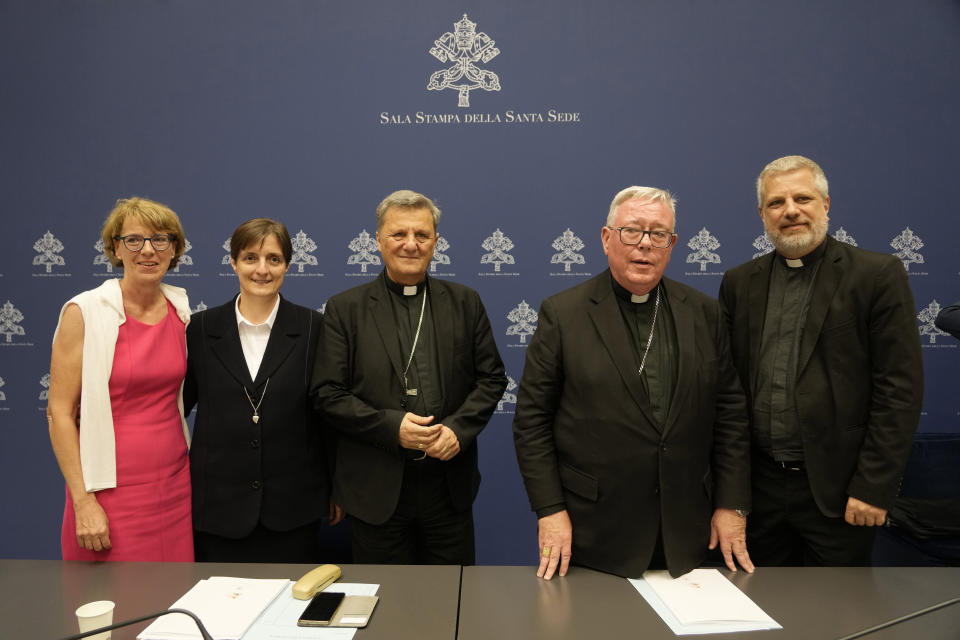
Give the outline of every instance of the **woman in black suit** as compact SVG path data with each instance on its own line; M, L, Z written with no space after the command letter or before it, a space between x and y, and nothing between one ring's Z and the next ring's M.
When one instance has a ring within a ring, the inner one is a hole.
M279 292L292 256L292 244L285 225L272 219L259 218L247 221L235 230L230 242L231 264L239 279L240 293L226 304L194 314L187 333L188 370L184 385L185 413L198 406L190 456L193 493L193 521L196 561L318 563L318 526L325 515L336 525L343 513L329 500L331 441L307 396L322 318L320 313L283 300Z

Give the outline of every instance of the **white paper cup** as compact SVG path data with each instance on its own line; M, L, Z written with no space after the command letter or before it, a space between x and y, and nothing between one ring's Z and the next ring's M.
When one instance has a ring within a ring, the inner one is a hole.
M80 632L84 632L112 624L113 620L113 613L115 605L113 601L95 601L81 606L76 611ZM111 631L106 631L102 633L90 636L90 640L110 640L111 636Z

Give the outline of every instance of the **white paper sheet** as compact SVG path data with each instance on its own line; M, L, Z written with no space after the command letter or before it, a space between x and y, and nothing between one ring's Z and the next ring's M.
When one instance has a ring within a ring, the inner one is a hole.
M714 569L697 569L673 580L666 571L649 571L644 573L643 578L628 580L660 616L676 635L719 633L783 628L718 571Z
M288 579L256 579L225 577L212 577L200 581L170 607L186 609L196 614L213 637L218 640L239 640L258 617L285 587L291 585ZM174 640L201 639L200 633L192 619L184 615L170 614L157 619L136 637L140 640Z

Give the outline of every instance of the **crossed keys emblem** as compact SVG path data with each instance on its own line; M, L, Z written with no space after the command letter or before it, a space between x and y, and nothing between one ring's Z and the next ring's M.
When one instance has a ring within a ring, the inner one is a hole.
M454 31L445 33L435 41L430 53L441 62L454 62L451 67L434 72L431 76L427 88L431 90L455 89L459 91L458 100L458 107L469 107L469 92L474 89L482 89L486 91L501 91L499 77L493 72L479 68L475 63L480 62L487 63L501 52L495 46L495 41L483 32L477 33L475 29L477 25L464 14L462 19L454 24Z

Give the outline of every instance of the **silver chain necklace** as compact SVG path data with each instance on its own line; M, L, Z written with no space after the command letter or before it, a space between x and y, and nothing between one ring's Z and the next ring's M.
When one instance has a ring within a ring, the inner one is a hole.
M646 359L649 352L653 337L660 300L660 289L658 284L657 289L657 294L655 300L655 307L649 335L639 369L637 374L642 375L644 368Z
M259 409L263 401L270 379L268 376L260 399L255 406L252 399L252 398L246 387L244 385L243 388L244 392L253 411L252 420L254 424L258 424L260 418L259 413Z
M427 297L427 290L424 286L421 308L418 323L409 358L403 371L402 375L402 379L405 395L416 396L419 391L415 388L411 389L408 385L407 374L411 365L421 330L425 309L425 305Z

